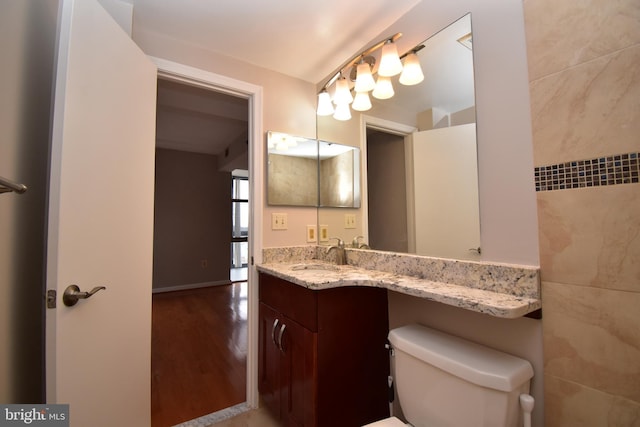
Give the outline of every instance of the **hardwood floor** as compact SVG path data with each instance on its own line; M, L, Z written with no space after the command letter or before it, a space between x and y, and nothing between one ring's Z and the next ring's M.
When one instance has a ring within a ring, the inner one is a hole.
M229 285L174 292L153 294L152 320L152 427L169 427L246 401L246 390L247 316L247 282L242 282Z

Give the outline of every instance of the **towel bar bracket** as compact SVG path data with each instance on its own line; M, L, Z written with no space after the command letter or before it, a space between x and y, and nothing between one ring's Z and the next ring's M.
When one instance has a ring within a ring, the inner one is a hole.
M0 194L8 192L15 192L21 194L27 191L27 185L15 183L7 179L0 176Z

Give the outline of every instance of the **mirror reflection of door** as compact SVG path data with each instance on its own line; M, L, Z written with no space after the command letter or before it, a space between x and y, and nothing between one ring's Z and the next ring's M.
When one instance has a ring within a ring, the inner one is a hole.
M415 217L415 254L436 254L440 257L459 259L476 259L478 254L474 249L480 247L480 235L476 135L475 123L466 124L413 133L413 150L415 158L420 160L420 164L413 167L415 195L414 199ZM428 191L423 190L423 184L428 184Z

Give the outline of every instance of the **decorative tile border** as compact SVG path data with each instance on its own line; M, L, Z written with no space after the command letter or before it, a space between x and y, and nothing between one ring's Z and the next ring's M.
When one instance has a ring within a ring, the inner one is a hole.
M535 167L535 179L536 191L546 191L588 187L604 186L633 183L639 183L640 168L639 153L635 152L596 158L588 160L573 161L545 166Z

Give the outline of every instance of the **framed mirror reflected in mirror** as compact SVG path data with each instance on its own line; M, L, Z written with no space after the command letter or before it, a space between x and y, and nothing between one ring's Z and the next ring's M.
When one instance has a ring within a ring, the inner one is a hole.
M324 141L318 141L319 155L319 183L320 187L319 196L319 207L337 207L360 208L360 149L355 147Z
M314 207L318 206L318 145L315 139L292 136L284 133L269 131L267 135L267 203L274 206L305 206Z
M360 181L360 148L307 138L294 136L279 132L269 131L267 135L267 203L272 206L344 207L355 208L359 207L361 198Z

